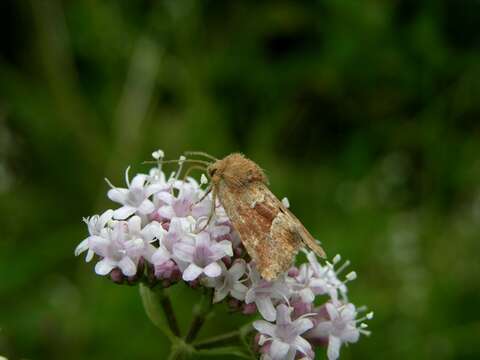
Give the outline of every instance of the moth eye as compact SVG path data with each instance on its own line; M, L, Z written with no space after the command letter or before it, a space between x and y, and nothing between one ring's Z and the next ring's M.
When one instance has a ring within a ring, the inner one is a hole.
M214 176L215 172L216 174L217 169L215 168L211 168L210 170L209 168L209 173L211 177Z

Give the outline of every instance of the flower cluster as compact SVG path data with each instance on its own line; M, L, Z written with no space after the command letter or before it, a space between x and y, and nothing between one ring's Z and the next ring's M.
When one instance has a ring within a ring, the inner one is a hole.
M209 181L203 174L199 183L192 177L181 178L185 157L178 159L179 168L167 177L162 170L163 153L159 150L152 154L158 164L146 174L137 174L130 180L128 168L125 175L126 188L116 187L107 180L111 188L106 196L119 206L115 209L84 219L90 235L75 248L75 256L87 251L86 262L91 261L96 254L99 259L95 266L95 272L99 275L109 275L114 282L132 284L143 281L165 287L182 280L191 286L202 286L213 289L213 302L227 301L231 308L247 314L259 313L263 320L257 320L252 324L257 333L253 344L263 359L314 359L314 348L321 346L327 347L328 360L338 359L342 344L356 342L361 334L368 334L364 320L372 318L373 312L359 318L358 313L362 311L348 301L346 284L356 278L356 272L351 272L341 277L349 262L339 265L341 259L339 255L322 265L313 252L305 251L308 262L292 268L272 282L262 279L254 264L249 258L220 203L212 204L212 197L205 191ZM288 207L288 200L284 199L284 204Z

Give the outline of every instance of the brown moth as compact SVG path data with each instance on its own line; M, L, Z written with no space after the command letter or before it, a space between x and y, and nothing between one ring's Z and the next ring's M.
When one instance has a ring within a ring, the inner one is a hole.
M324 251L301 223L268 188L268 180L262 169L257 164L238 153L233 153L208 165L207 172L211 179L211 188L214 201L218 197L248 253L255 262L262 277L267 280L272 280L277 278L279 274L289 269L298 250L305 245L321 257L325 257Z

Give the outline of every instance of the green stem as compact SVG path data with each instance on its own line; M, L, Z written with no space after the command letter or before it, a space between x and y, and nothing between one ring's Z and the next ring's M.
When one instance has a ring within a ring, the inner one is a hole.
M194 341L206 320L210 312L212 305L212 292L208 291L207 293L203 293L199 302L194 308L194 317L190 326L190 328L185 339L185 343L191 343Z
M212 337L208 339L194 343L195 347L195 348L199 349L210 348L218 346L218 345L222 345L240 337L241 335L240 331L236 330L236 331L229 332L227 333Z
M180 335L178 324L168 295L165 290L159 287L155 288L151 288L145 284L141 283L139 287L140 293L146 314L155 326L157 326L169 339L173 343L177 342Z

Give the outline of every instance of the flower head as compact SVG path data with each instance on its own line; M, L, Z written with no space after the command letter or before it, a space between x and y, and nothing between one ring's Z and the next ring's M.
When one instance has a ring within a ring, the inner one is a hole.
M253 326L261 335L259 345L263 345L268 342L271 342L268 354L272 360L293 360L298 352L304 355L309 355L312 351L310 343L301 336L304 333L313 327L313 322L305 316L292 321L291 316L292 309L284 304L279 304L276 309L276 324L262 320L254 321Z
M218 261L225 256L233 256L232 246L230 242L226 240L218 242L212 240L208 232L203 231L195 236L195 240L194 244L189 244L184 242L176 243L173 250L175 256L182 261L188 264L188 265L183 272L183 279L186 281L191 281L196 279L202 274L203 274L209 277L216 277L221 275L222 269Z

